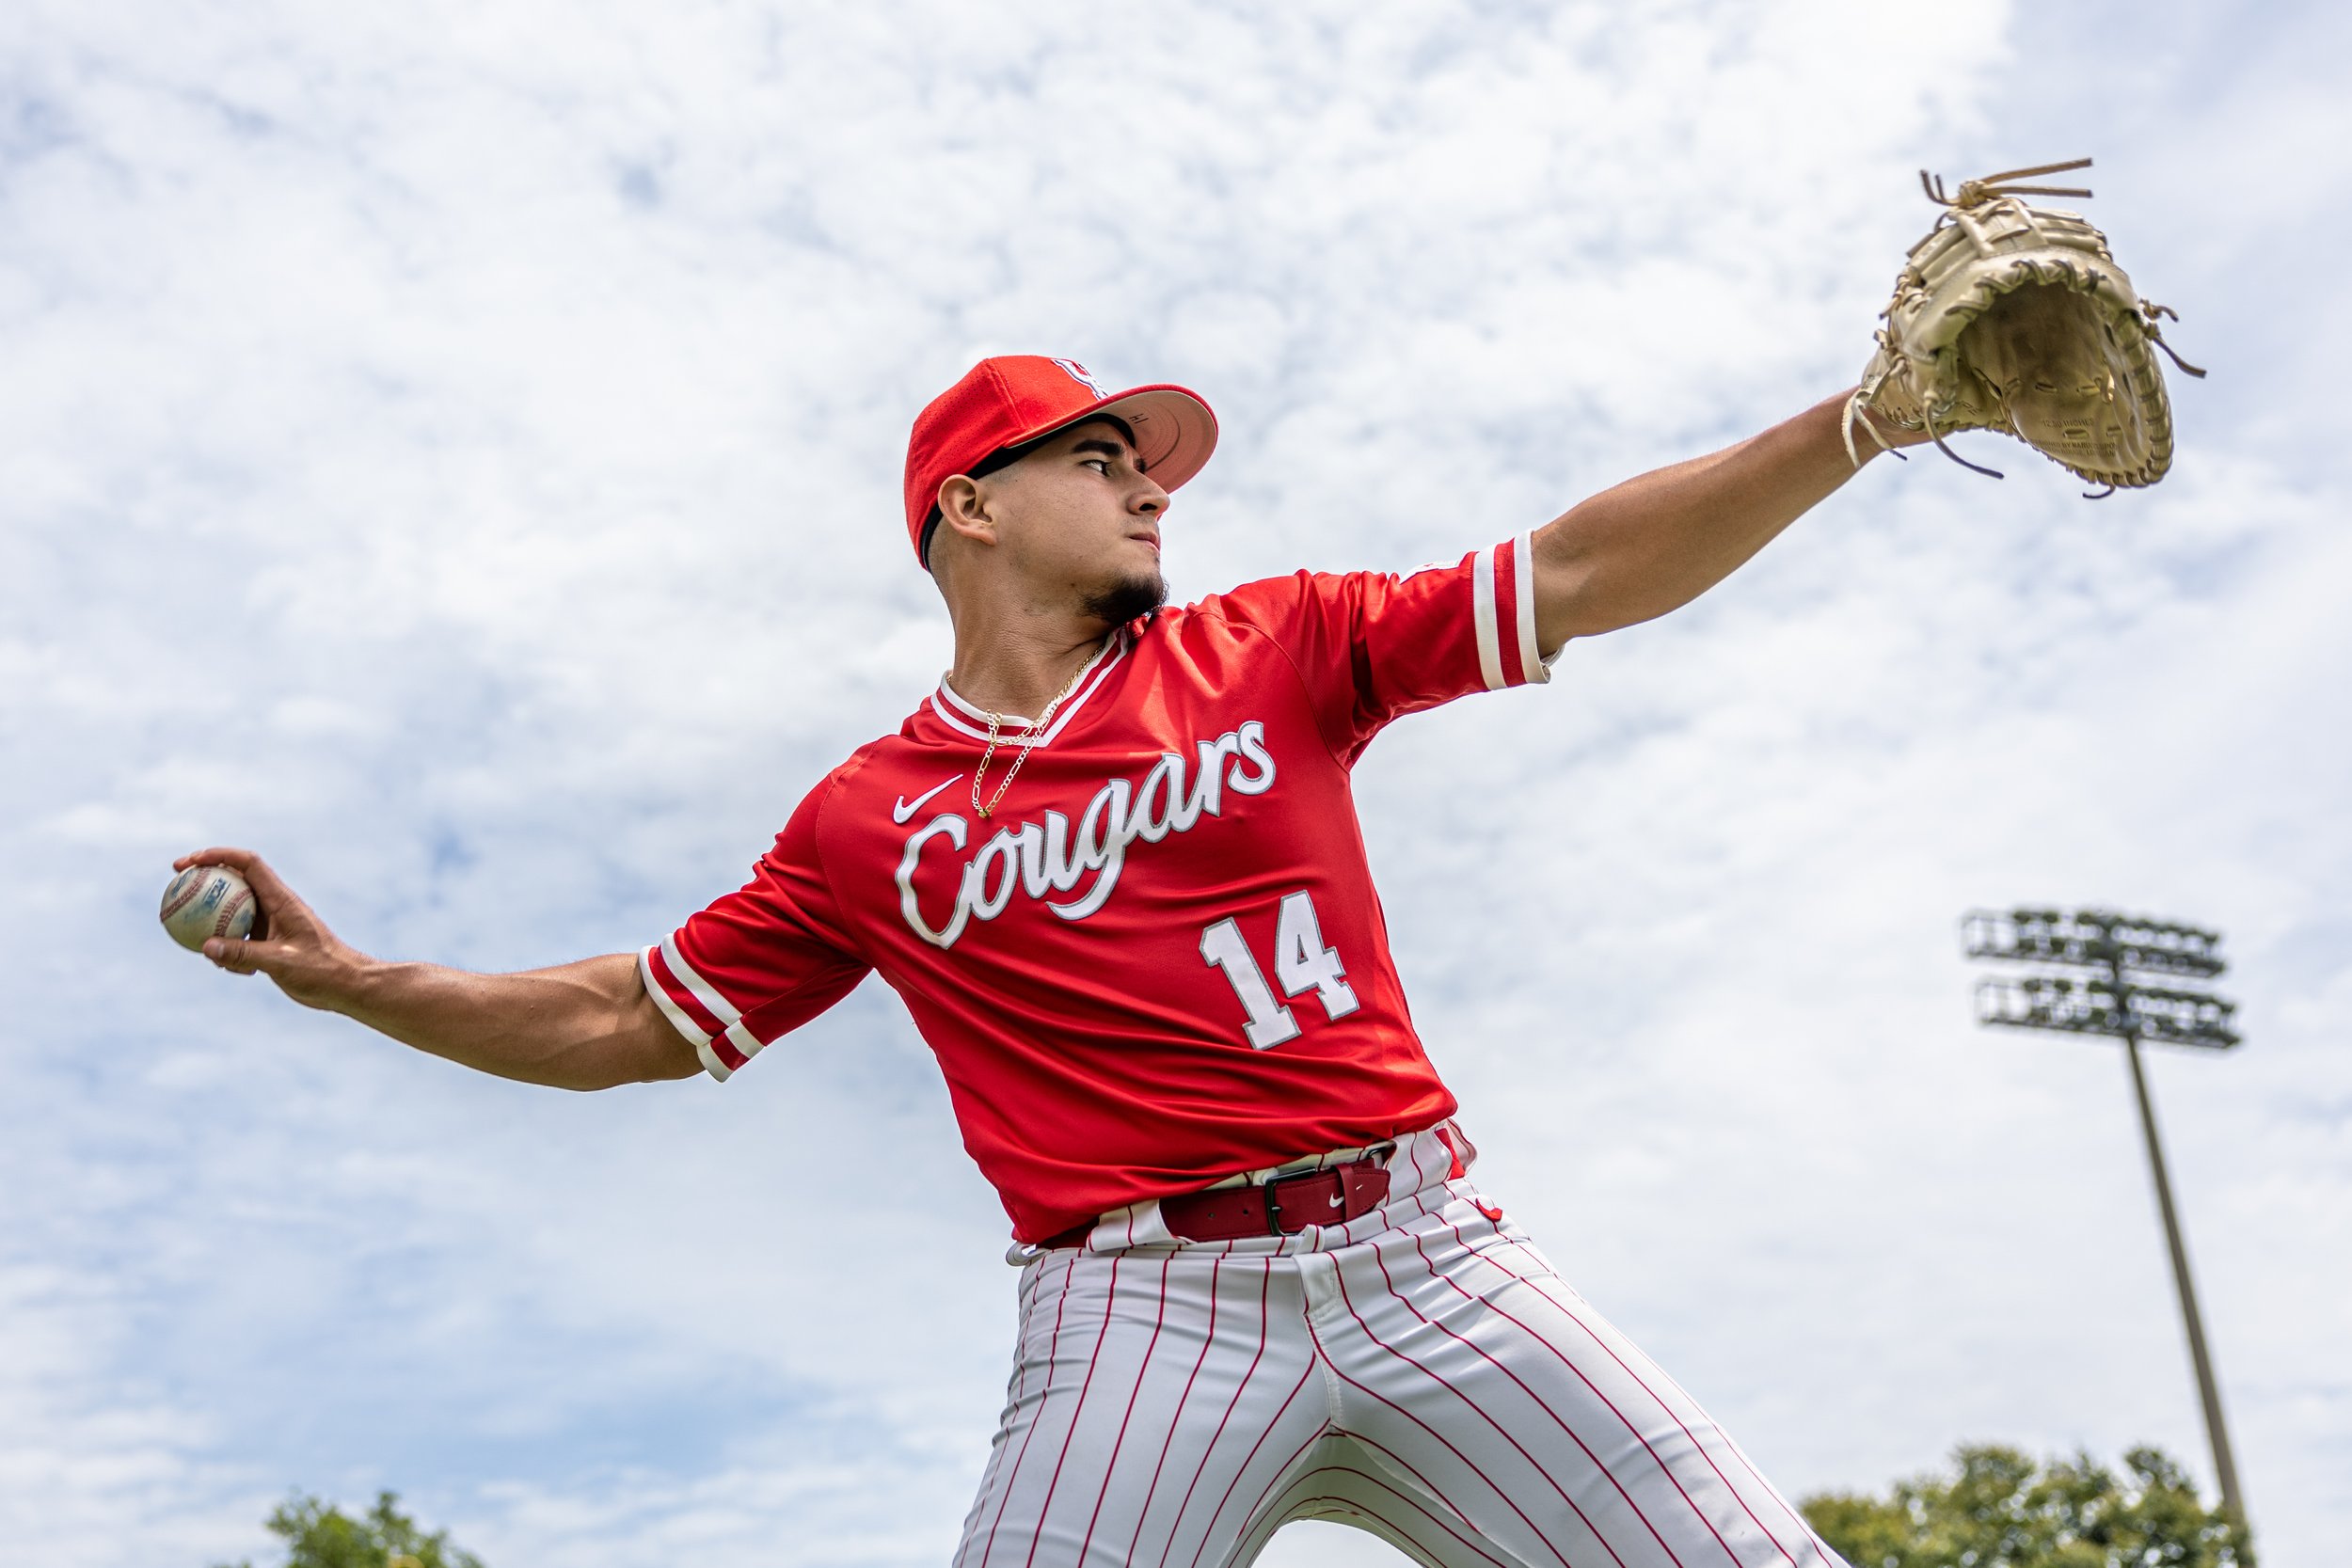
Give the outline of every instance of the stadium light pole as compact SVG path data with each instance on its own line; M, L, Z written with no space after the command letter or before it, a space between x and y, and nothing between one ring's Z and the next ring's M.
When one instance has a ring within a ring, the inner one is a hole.
M1986 975L1976 986L1976 1015L1982 1025L2107 1037L2123 1042L2165 1231L2224 1511L2242 1527L2246 1523L2233 1454L2139 1050L2141 1040L2222 1050L2237 1046L2233 1004L2201 988L2225 973L2218 932L2176 923L2136 918L2103 910L2017 909L2007 911L1972 911L1963 920L1963 947L1969 958L2031 965L2028 973ZM2165 984L2145 984L2134 974L2162 976Z

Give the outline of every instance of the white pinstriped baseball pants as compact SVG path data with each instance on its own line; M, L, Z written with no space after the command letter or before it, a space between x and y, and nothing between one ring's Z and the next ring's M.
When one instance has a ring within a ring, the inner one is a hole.
M1454 1165L1451 1148L1432 1131L1403 1139L1391 1160L1391 1201L1349 1225L1229 1243L1171 1243L1152 1204L1104 1220L1083 1248L1044 1252L1022 1274L1019 1349L1006 1409L955 1560L960 1568L1233 1568L1251 1561L1280 1524L1309 1517L1357 1525L1435 1568L1838 1568L1839 1560L1691 1398L1595 1312Z

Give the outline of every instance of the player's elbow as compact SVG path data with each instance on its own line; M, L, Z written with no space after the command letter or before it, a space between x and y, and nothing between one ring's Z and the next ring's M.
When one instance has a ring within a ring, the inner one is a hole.
M631 1084L677 1081L700 1075L704 1068L696 1046L665 1017L643 990L626 1006L607 1064L611 1069L605 1081L585 1086L601 1088Z
M633 1076L626 1081L636 1083L675 1082L699 1076L705 1071L699 1055L692 1045L664 1022L661 1029L666 1037L643 1054Z
M690 1048L683 1063L670 1056L608 1056L557 1065L535 1080L545 1085L583 1094L642 1084L682 1080L701 1072L700 1063L693 1058Z
M648 1020L626 1019L600 1033L575 1040L539 1062L528 1076L541 1085L584 1093L650 1083L687 1079L701 1073L702 1065L694 1046L657 1013Z

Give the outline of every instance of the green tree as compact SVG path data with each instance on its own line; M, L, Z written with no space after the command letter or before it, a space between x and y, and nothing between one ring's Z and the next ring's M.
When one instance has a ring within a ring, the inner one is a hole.
M287 1544L286 1568L485 1568L478 1558L450 1544L447 1530L426 1533L397 1507L397 1495L386 1490L369 1512L357 1519L314 1497L297 1494L273 1511L265 1525ZM252 1568L248 1561L235 1568Z
M1824 1494L1804 1499L1800 1507L1820 1535L1857 1568L2255 1568L2250 1538L2243 1527L2201 1502L2183 1469L2160 1450L2143 1446L2127 1451L2122 1478L2086 1453L2039 1465L2018 1449L1991 1446L1963 1446L1954 1452L1955 1474L1931 1474L1897 1482L1885 1499L1854 1494Z

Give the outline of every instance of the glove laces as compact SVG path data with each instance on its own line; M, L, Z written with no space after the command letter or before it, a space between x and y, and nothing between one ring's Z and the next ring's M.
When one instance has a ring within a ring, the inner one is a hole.
M1963 182L1955 192L1947 195L1941 176L1920 170L1921 186L1931 200L1947 207L1968 210L2007 196L2036 195L2090 198L2093 193L2088 188L2013 183L2013 182L2092 166L2093 159L2084 158L2006 171Z

